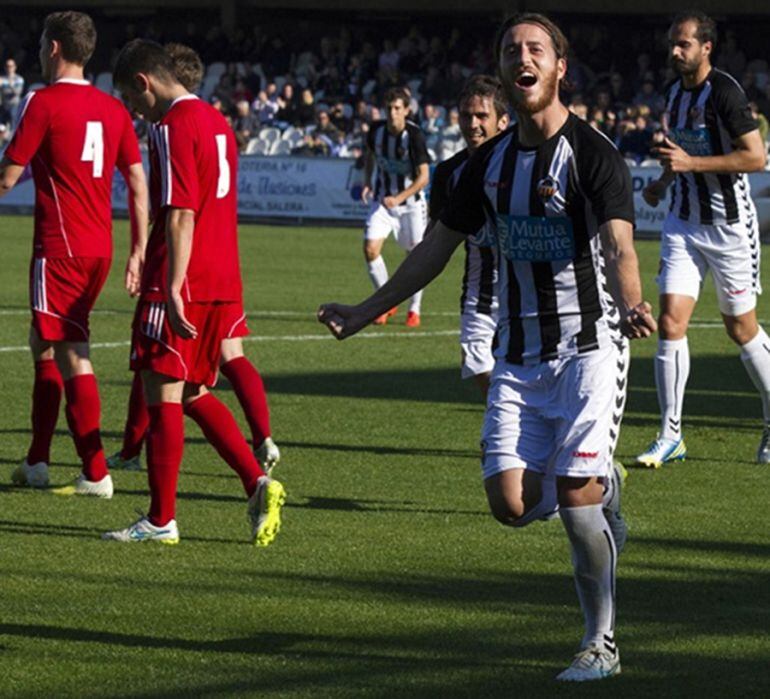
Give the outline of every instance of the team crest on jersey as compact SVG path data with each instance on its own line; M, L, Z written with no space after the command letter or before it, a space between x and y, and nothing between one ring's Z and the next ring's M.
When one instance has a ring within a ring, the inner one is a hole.
M703 108L697 105L694 106L689 109L689 116L692 121L696 122L703 113Z
M537 193L538 195L544 203L549 201L555 195L559 188L558 182L548 175L537 183Z

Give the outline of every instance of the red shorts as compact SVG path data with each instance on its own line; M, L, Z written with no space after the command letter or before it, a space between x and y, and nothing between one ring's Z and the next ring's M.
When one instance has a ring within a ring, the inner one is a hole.
M48 341L89 341L89 315L108 276L111 263L110 258L92 257L74 257L70 258L33 258L30 267L30 302L32 313L32 324L41 339Z
M245 337L249 335L249 331L244 310L242 300L236 303L228 304L233 307L232 312L232 322L225 337L227 339Z
M213 386L217 380L222 341L232 329L243 314L238 304L230 302L190 303L185 306L186 319L196 327L198 334L195 339L183 339L173 332L168 321L164 302L139 301L134 321L130 367L133 371L147 370L191 383Z

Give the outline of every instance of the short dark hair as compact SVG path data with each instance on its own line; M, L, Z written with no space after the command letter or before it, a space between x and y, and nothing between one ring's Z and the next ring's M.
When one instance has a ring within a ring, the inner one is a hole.
M569 43L566 37L562 31L551 19L541 13L524 12L515 14L507 18L500 27L496 35L494 48L495 52L495 63L499 62L503 38L508 30L512 27L522 24L532 24L540 26L550 36L557 58L561 59L565 59L569 51Z
M467 100L473 97L491 98L498 118L507 113L508 109L501 82L498 78L488 75L479 74L471 77L467 80L458 97L457 103L459 107Z
M174 72L179 82L190 92L195 92L202 82L204 73L204 65L198 53L190 47L180 43L173 42L165 44L164 48L172 59L174 64Z
M690 21L695 23L697 27L695 36L701 44L709 42L712 44L712 50L716 48L717 38L717 29L716 22L710 17L700 10L689 10L678 13L672 20L671 27L677 26Z
M405 87L399 86L394 86L387 90L384 96L384 103L387 105L396 100L400 99L407 109L410 107L411 97L409 92Z
M130 86L137 73L151 74L167 82L180 82L176 76L174 60L159 43L143 39L134 39L125 45L118 55L113 72L113 82L119 88Z
M81 66L85 66L93 54L96 45L97 35L94 23L90 16L84 13L73 11L63 11L49 14L44 21L44 35L48 41L58 41L61 47L61 53L64 60Z

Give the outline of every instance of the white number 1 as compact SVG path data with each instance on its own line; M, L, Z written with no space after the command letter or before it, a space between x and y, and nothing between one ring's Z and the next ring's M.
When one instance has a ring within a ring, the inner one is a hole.
M94 178L100 178L103 176L104 156L103 126L101 122L95 121L88 121L87 125L84 145L80 161L93 163L92 173Z
M226 157L227 153L227 137L223 134L215 135L218 154L219 172L217 190L217 198L223 198L229 193L231 182L230 167Z

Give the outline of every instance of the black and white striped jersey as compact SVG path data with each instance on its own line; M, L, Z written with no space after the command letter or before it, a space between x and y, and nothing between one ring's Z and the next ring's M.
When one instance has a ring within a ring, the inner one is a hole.
M671 139L692 156L717 156L732 152L734 139L758 128L751 114L747 98L742 88L729 74L717 69L712 69L705 81L693 89L684 89L681 79L677 79L666 91L666 111L663 117L663 123ZM672 194L670 210L681 219L695 224L718 225L746 221L754 215L747 174L705 173L679 173L676 178Z
M420 127L410 121L406 122L405 128L395 136L388 130L386 121L377 121L372 124L367 136L367 148L375 156L376 168L374 194L376 200L380 201L387 196L394 196L411 186L418 175L419 166L430 162L424 135ZM405 203L410 203L424 200L423 192L418 192Z
M498 300L496 290L498 276L496 240L491 226L487 223L475 235L469 236L465 242L466 253L460 305L461 313L473 313L492 316L496 314L498 309ZM438 165L434 172L430 193L429 210L430 220L436 221L447 204L469 157L468 149L464 149Z
M634 207L630 174L622 157L608 139L571 113L560 131L536 148L521 147L516 126L482 145L465 166L452 197L439 219L449 228L472 236L488 221L492 223L498 249L500 310L498 324L499 343L494 356L516 364L532 364L591 351L620 340L619 313L608 290L599 226L613 218L634 222Z

